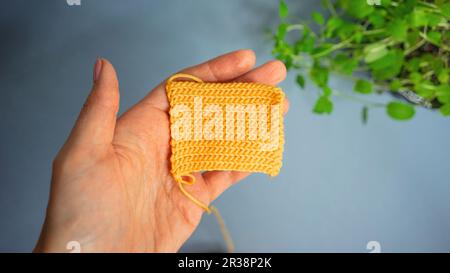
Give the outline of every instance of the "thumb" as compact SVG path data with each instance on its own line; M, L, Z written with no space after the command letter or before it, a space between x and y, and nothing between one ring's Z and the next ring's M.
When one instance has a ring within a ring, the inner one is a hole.
M113 139L117 113L119 108L119 86L115 70L111 63L104 59L97 58L94 67L94 81L92 89L82 109L74 127L69 137L68 141L75 145L80 144L84 146L105 146L111 143Z

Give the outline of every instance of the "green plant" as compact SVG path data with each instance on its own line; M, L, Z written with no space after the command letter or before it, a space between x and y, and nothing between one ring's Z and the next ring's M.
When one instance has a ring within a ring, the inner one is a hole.
M274 56L285 63L286 67L298 71L296 82L301 88L305 88L305 74L309 74L309 77L320 89L313 111L319 114L330 114L333 109L333 97L338 96L362 103L361 115L363 122L367 121L369 108L383 107L391 118L398 120L408 120L414 116L416 106L439 110L445 116L450 115L449 55L450 47L450 3L446 0L381 0L381 5L369 5L377 1L361 0L322 0L322 4L328 11L329 17L313 11L311 20L305 22L288 16L288 7L284 0L279 1L279 14L281 21L273 37L275 43L273 51ZM329 84L329 73L337 73L354 81L353 92L342 92L334 89ZM374 93L390 93L397 99L388 103L373 102L362 95Z

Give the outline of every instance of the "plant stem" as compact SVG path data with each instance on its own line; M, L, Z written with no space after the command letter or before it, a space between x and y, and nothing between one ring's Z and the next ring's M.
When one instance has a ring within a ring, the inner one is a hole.
M404 53L405 57L406 56L413 52L419 48L427 42L425 41L427 40L423 39L420 41L415 45L407 49Z
M383 28L380 29L368 30L367 30L362 33L365 35L370 35L379 34L385 32L385 29Z
M288 32L295 30L302 30L304 29L304 25L300 24L291 24L293 25L289 25L286 30Z
M420 4L424 6L428 7L432 9L436 9L439 8L435 5L431 3L423 1L418 1L418 4Z
M430 40L426 33L420 32L420 34L419 34L422 38L431 43L432 43L434 42ZM446 51L450 51L450 48L444 45L445 44L441 44L439 45L440 49L442 49Z
M340 49L348 45L350 41L354 38L352 37L354 36L350 37L350 38L339 43L334 45L330 48L329 49L322 52L320 52L316 54L311 55L312 58L316 58L321 57L327 55L332 52L338 49Z
M295 30L300 30L300 31L305 29L304 25L302 24L291 24L293 25L289 25L286 30L288 32ZM308 32L316 38L318 37L316 33L313 31Z
M330 13L334 16L338 16L336 11L333 5L329 0L325 0L325 4Z
M356 102L361 103L366 106L370 108L379 108L387 106L385 105L387 104L374 102L368 100L362 99L358 97L353 96L346 93L335 90L333 90L333 95L340 97Z

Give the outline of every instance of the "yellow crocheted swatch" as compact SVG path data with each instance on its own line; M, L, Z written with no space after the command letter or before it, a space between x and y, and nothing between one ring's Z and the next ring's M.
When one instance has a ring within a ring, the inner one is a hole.
M282 157L284 141L283 116L284 93L281 88L258 83L242 83L238 82L222 83L205 83L200 79L190 75L182 74L176 74L169 79L166 84L166 91L170 106L171 142L171 171L182 192L195 203L209 212L209 207L204 204L191 195L183 188L183 184L191 184L195 182L192 172L216 170L230 170L252 172L261 172L273 176L278 174L282 164ZM184 82L180 79L190 79Z

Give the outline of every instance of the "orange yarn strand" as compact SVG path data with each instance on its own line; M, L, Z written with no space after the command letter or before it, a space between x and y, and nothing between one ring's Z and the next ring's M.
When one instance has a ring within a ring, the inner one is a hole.
M216 207L210 207L196 198L185 189L183 185L193 185L195 181L194 172L219 170L228 170L266 173L271 176L277 175L281 169L284 140L283 117L283 109L284 93L280 88L264 84L235 82L225 83L205 83L200 78L187 74L175 74L166 81L166 91L170 106L171 146L171 172L181 192L190 200L209 214L213 212L218 222L229 252L234 252L234 244L222 218ZM178 81L185 78L191 81Z

